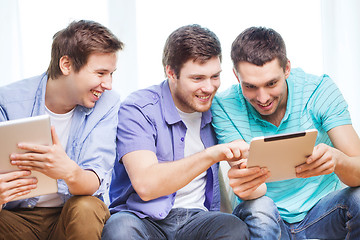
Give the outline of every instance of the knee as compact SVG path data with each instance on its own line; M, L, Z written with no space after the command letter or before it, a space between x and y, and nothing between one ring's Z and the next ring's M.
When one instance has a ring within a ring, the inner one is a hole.
M349 198L352 199L350 200L356 203L359 203L360 201L360 187L352 187L348 189L349 194Z
M110 216L109 210L108 209L106 205L99 199L95 197L91 196L73 196L68 200L64 206L63 211L72 216L83 217L87 219L91 219L93 215L96 219L102 219L104 223Z
M228 239L250 239L249 235L250 236L248 228L244 221L240 220L239 218L234 215L230 214L226 215L228 216L223 216L221 221L221 229L228 235Z
M103 228L102 237L103 240L133 239L144 239L146 235L143 231L144 229L142 221L140 218L133 214L128 212L118 212L110 217Z
M360 212L360 203L359 205L360 199L360 187L350 187L346 189L345 190L345 196L342 198L347 200L350 207L358 213Z
M233 213L238 216L239 214L244 213L251 213L252 215L256 214L277 213L277 208L273 200L266 196L264 196L257 199L245 201L241 202L235 209Z

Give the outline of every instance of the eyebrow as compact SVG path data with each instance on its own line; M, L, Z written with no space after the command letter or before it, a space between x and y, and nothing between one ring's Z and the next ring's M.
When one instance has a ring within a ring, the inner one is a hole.
M115 67L114 71L108 70L110 69L102 68L98 68L100 69L95 69L95 71L99 71L108 72L114 72L118 69L116 68Z
M266 85L272 82L280 80L279 79L279 77L275 78L274 78L264 83L266 84L263 85ZM251 83L245 82L247 81L242 80L242 82L241 80L242 84L246 85L250 85L253 86L258 87L258 86Z

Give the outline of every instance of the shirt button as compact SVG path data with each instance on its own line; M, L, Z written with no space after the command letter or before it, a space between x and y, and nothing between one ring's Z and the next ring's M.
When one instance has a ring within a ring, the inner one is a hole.
M182 136L181 141L184 142L184 137L183 138Z

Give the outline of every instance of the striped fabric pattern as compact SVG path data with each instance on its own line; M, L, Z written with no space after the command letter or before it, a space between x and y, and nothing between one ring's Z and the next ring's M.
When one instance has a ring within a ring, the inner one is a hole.
M218 93L214 99L212 107L213 120L213 124L219 143L223 143L230 142L237 139L243 139L249 143L253 137L264 136L301 131L314 128L318 129L318 136L315 144L323 143L333 146L326 132L333 128L342 125L352 124L347 104L337 86L327 75L317 76L305 73L302 69L292 69L289 78L287 79L288 91L288 99L286 112L282 121L278 127L262 119L260 115L244 98L241 93L241 88L240 84L234 85L222 93ZM330 192L341 188L341 182L335 174L330 174L323 176L313 177L306 179L293 179L269 183L267 183L268 190L266 195L272 198L278 207L280 214L284 220L290 223L301 221L307 213L319 200Z

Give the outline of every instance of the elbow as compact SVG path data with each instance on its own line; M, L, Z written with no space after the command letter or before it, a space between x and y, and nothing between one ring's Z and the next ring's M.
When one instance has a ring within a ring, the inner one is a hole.
M141 199L141 200L145 201L149 201L154 199L157 197L153 195L154 192L150 185L151 184L138 183L140 184L133 184L134 189Z

